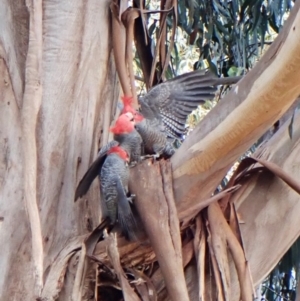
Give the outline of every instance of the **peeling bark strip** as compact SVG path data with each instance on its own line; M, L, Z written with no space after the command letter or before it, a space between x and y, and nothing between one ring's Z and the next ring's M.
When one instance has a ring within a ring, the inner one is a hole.
M107 235L106 233L106 237L105 241L107 242L107 251L108 255L116 273L117 274L121 285L124 298L125 301L139 301L140 299L131 287L121 266L120 261L120 257L117 246L117 242L115 234L111 234Z
M128 9L123 13L122 18L124 25L125 23L126 29L126 51L125 49L126 67L127 65L130 81L131 91L133 98L133 106L138 109L137 92L136 94L135 80L133 66L134 57L133 56L132 46L134 41L134 27L135 21L139 16L140 15L137 9Z
M173 192L172 177L172 172L171 165L170 161L160 161L161 174L163 183L163 191L167 202L169 214L168 213L169 223L170 233L174 249L178 257L182 260L182 256L181 251L182 249L180 232L179 223L176 206L175 204Z
M125 28L121 22L121 18L120 17L123 12L126 8L122 4L124 4L124 0L121 0L121 6L122 7L118 7L117 1L113 0L111 3L110 7L112 14L112 38L114 57L120 81L124 95L131 96L130 82L127 75L127 70L125 60L126 45L126 41Z
M252 283L247 261L243 250L236 237L233 233L224 217L224 216L218 204L211 204L208 208L208 218L211 235L210 242L210 250L216 261L217 267L214 267L215 275L219 273L218 277L222 278L224 296L226 300L230 300L230 281L229 272L228 257L223 255L226 255L227 244L231 252L233 261L235 265L240 285L241 294L239 299L245 301L249 301L253 300L252 293Z
M26 62L25 89L23 100L22 115L22 139L24 170L23 168L24 178L24 196L28 214L32 238L32 259L34 263L33 272L35 279L35 284L34 291L36 296L40 296L43 286L43 247L40 218L39 213L37 195L37 158L36 135L36 127L38 114L41 104L42 94L41 77L42 55L42 0L28 0L26 2L30 15L29 45Z
M196 256L197 266L198 284L199 296L199 300L204 300L205 296L205 255L206 257L205 237L203 223L201 217L198 215L196 218L196 227L193 244L194 244L194 251Z
M144 242L142 246L139 244L142 242L133 242L129 243L125 238L121 237L118 240L118 251L120 255L121 259L122 266L126 268L132 268L132 266L136 266L144 264L145 265L153 263L156 259L155 255L150 245L149 245ZM90 257L95 260L103 263L110 266L110 262L107 256L106 249L106 245L105 241L101 241L97 246L94 255Z
M170 296L172 300L188 301L189 298L185 281L183 267L181 251L181 241L179 229L179 223L173 197L170 162L161 161L152 163L148 160L141 163L142 168L135 168L131 170L130 191L137 196L135 204L140 215L158 261Z
M56 300L58 297L61 290L65 285L65 277L68 267L69 262L73 255L79 250L82 245L82 241L84 240L85 236L79 236L70 241L67 245L59 254L53 263L52 262L51 268L46 278L42 293L41 300Z

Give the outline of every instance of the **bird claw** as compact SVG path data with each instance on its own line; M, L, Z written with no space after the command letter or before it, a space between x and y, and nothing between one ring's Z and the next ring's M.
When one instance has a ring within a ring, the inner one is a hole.
M129 167L130 168L131 168L137 165L138 162L134 161L132 162L128 165Z
M135 199L136 195L134 194L132 194L128 197L127 198L128 202L132 204L133 204L133 200Z
M159 159L160 155L160 154L157 153L152 155L147 155L141 156L141 160L144 160L149 158L153 158L154 160Z

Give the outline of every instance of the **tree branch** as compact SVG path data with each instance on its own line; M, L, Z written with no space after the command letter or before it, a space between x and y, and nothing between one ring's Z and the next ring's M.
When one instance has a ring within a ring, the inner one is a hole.
M300 231L300 222L297 213L300 209L300 197L298 193L292 189L278 177L274 177L269 171L265 171L255 173L250 177L239 180L243 185L244 190L239 190L234 193L231 202L235 202L239 214L244 223L240 225L244 241L246 256L250 266L255 286L260 283L271 271L295 240L299 237ZM287 120L274 136L262 147L255 152L254 156L266 160L270 161L282 167L295 179L299 179L299 170L300 162L299 158L300 144L300 115L299 112L295 115L294 122L294 128L293 139L290 139L288 131L290 120ZM254 241L258 243L253 244Z
M184 275L181 248L181 240L179 228L179 223L173 197L171 176L172 172L170 168L170 163L163 161L152 164L148 161L145 161L140 164L144 167L143 170L137 169L132 170L132 174L130 182L130 191L137 196L135 202L138 211L142 218L144 226L158 261L170 296L172 300L189 300ZM151 200L142 196L151 196ZM136 184L137 180L141 183Z
M194 204L202 201L211 195L232 164L269 128L288 110L300 92L300 84L298 79L300 75L300 16L299 9L300 3L296 3L282 31L266 53L257 64L224 98L206 117L196 128L186 140L172 158L175 198L180 219L188 208Z

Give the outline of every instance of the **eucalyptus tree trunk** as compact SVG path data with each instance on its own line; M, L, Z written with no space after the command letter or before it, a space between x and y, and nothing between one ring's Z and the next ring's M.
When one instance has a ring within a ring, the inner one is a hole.
M137 281L130 287L121 267L144 266L158 262L160 267L148 283L152 293L157 292L158 300L175 299L179 290L181 300L198 300L209 292L208 287L215 288L210 279L203 281L201 267L203 222L198 215L191 218L191 208L196 213L211 203L207 200L235 160L242 154L289 108L300 91L298 80L300 73L299 53L300 29L299 3L297 2L282 34L254 69L226 97L193 132L170 162L144 162L132 170L131 188L137 195L136 205L151 243L130 243L118 238L118 251L111 237L97 244L92 255L95 261L86 263L87 245L84 241L101 220L98 184L93 184L87 196L77 203L73 202L76 185L96 155L99 147L108 140L109 127L115 115L119 89L112 52L109 1L89 0L49 1L33 0L29 1L3 0L0 4L0 94L0 214L1 218L0 295L2 300L94 300L97 288L100 284L94 281L98 274L97 260L113 267L118 279L124 293L126 300L139 300L144 295ZM258 284L276 263L299 234L298 217L299 196L276 178L269 178L260 173L244 181L241 189L236 191L233 196L245 224L241 226L246 255L249 261L254 284ZM299 178L299 163L296 155L299 151L299 117L295 116L294 140L289 140L287 132L288 124L269 142L267 159L271 159L289 173ZM206 210L212 233L211 244L215 244L213 234L223 242L219 226L228 227L218 219L219 207L214 203ZM228 281L224 294L234 300L239 298L239 287L235 272L224 276ZM193 221L194 239L181 242L179 222L183 223ZM139 271L135 270L135 278L139 279ZM280 234L280 244L274 239ZM231 260L229 267L234 270Z
M0 211L1 219L0 300L33 300L41 295L50 267L54 260L69 241L89 232L99 223L100 217L99 199L91 196L92 201L73 204L74 190L78 181L97 152L100 144L108 140L109 126L114 116L119 89L112 53L110 38L111 31L110 27L109 2L96 0L46 1L37 0L25 1L5 0L0 2L0 68L1 72L0 89L1 96L0 105ZM89 193L98 196L97 188Z

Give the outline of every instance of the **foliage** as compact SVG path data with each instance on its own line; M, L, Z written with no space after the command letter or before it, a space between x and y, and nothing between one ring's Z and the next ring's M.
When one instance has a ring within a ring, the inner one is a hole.
M281 29L289 11L293 5L293 1L287 0L264 1L262 0L230 0L226 1L220 0L202 1L204 0L178 0L178 26L176 36L176 41L172 54L168 76L187 69L186 67L203 68L208 67L217 74L227 76L238 75L245 72L250 68L252 68L266 45L271 43L276 35ZM159 14L147 14L147 22L153 50L155 45L155 40L158 35L159 29ZM160 8L160 1L147 1L145 7L147 10L156 10ZM174 19L172 15L168 14L167 26L169 35L167 41L167 47L169 47L171 37L170 33Z
M280 300L294 301L296 298L296 292L297 284L299 280L300 265L299 261L300 255L300 239L299 237L290 249L289 249L277 265L263 283L262 288L262 295L265 300L273 301Z

